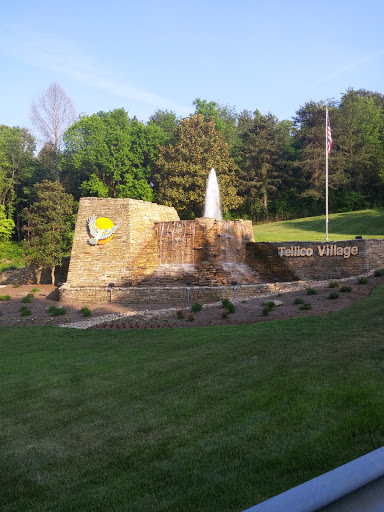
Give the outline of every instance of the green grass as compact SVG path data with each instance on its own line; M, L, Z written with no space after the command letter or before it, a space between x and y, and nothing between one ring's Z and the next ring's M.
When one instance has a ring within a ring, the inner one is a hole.
M329 215L329 241L335 241L349 239L354 239L356 235L361 235L365 238L384 238L384 209L373 209L343 213L333 214ZM259 225L254 226L254 231L255 241L321 241L325 240L325 215L323 216L305 218Z
M24 252L22 244L20 243L8 241L0 242L0 272L8 270L14 270L21 267L25 267L24 258Z
M1 372L0 377L0 509L4 512L118 512L193 512L237 512L384 445L384 350L382 340L384 325L384 286L380 286L367 299L349 309L320 317L299 318L251 325L204 328L121 331L81 331L51 327L16 327L0 329Z

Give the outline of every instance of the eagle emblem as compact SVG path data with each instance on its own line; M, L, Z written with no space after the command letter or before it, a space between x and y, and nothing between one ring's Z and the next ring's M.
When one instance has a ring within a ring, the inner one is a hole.
M95 214L87 219L88 230L90 237L88 243L91 245L105 244L109 240L119 227L120 223L113 225L112 221L109 219L101 217L97 219Z

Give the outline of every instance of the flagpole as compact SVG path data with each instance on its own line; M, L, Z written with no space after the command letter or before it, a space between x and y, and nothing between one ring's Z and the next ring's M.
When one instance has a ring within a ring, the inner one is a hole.
M326 106L326 121L325 128L326 148L326 241L328 241L328 106Z

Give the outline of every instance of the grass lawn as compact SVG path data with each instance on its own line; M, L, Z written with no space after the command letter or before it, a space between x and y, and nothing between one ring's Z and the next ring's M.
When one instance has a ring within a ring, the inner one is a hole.
M384 286L380 286L369 298L347 310L322 317L312 317L242 326L126 331L81 331L48 327L26 327L4 328L0 331L1 368L0 373L0 509L4 512L110 512L186 512L237 512L384 445Z
M361 235L365 238L384 238L384 209L374 209L334 214L329 215L329 240L334 241L349 239L354 239L356 235ZM255 241L325 241L325 214L324 216L312 217L258 225L254 226L254 231Z

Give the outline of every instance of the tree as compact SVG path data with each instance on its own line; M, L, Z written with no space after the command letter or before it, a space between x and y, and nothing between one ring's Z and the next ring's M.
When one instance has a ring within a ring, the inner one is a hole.
M171 111L158 109L149 119L149 125L153 124L157 126L163 130L165 136L163 144L167 145L174 142L174 133L179 123L179 119L177 117L175 112Z
M212 167L216 169L221 195L221 203L224 212L238 207L243 202L237 194L237 181L236 172L237 168L233 160L230 156L230 146L226 143L222 134L215 129L215 122L213 118L205 121L203 115L195 115L181 121L175 133L175 144L167 146L161 146L159 158L157 164L158 173L157 175L158 197L163 204L174 207L185 215L192 213L197 216L201 215L203 209L206 185L209 172Z
M9 220L13 217L16 222L18 237L20 241L19 213L25 202L30 191L31 181L35 170L36 164L34 156L35 144L35 140L28 130L24 128L1 125L0 128L0 205L3 206L3 212Z
M27 223L24 229L28 236L27 251L27 255L26 259L28 263L36 267L37 282L39 283L42 269L46 267L51 267L52 285L54 282L54 276L55 266L60 264L64 256L69 252L72 241L73 219L73 197L65 192L63 186L59 183L46 180L34 185L36 200L30 207L25 209L25 216Z
M136 119L129 119L127 112L123 109L117 109L110 112L100 112L91 116L83 116L68 129L64 137L65 145L63 164L64 178L77 194L79 189L81 194L90 196L123 198L128 197L150 201L153 199L153 171L159 152L159 144L164 142L165 138L163 130L154 124L145 125Z
M9 239L11 236L14 229L15 225L12 219L7 218L5 211L5 207L2 205L0 205L0 241L4 241Z
M224 106L214 101L201 100L200 98L196 98L193 102L195 109L195 114L201 114L206 122L212 117L215 122L215 128L222 133L227 143L234 145L237 141L237 128L236 130L238 116L234 107Z
M250 116L243 113L240 126L244 128L240 136L240 147L241 161L239 165L241 169L240 176L240 191L247 199L253 217L259 218L260 213L265 220L269 218L268 208L269 204L269 194L276 195L284 175L287 170L287 145L289 148L289 133L290 125L285 122L279 123L276 117L271 114L262 115L259 111L255 111L252 122L250 122Z
M32 103L30 117L33 125L36 131L40 136L40 142L50 144L54 151L54 155L55 173L56 181L60 181L59 161L63 140L63 136L68 127L72 124L76 117L73 103L58 83L53 82L43 94L37 100Z

